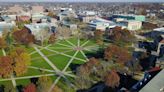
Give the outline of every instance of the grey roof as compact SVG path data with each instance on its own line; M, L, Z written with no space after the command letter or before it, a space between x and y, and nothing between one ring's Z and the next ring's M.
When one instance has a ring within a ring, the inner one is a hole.
M164 90L164 69L160 71L152 80L147 83L148 84L144 86L139 92L164 92L164 91L159 91L163 88Z
M157 60L162 61L164 62L164 54L162 57Z

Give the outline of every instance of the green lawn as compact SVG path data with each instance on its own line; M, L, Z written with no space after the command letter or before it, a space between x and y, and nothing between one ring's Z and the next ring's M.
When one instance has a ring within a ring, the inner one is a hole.
M69 43L70 42L75 45L77 46L78 44L78 39L76 38L72 38L65 40L61 40L58 42L54 44L50 45L47 46L47 48L54 51L54 52L41 48L38 47L38 48L59 70L63 70L68 63L71 59L73 57L69 57L61 54L61 52L67 55L72 56L75 54L76 50L72 49L75 48ZM27 47L21 46L27 49L26 50L31 56L32 61L31 66L39 68L43 68L51 70L53 70L53 68L40 56L41 55L37 53L33 47ZM75 57L80 59L82 59L80 60L75 59L74 58L70 66L65 70L70 71L71 71L72 65L84 64L85 62L81 60L86 60L86 59L80 51L79 51L77 55ZM26 74L25 74L20 77L31 76L47 74L53 73L49 72L44 72L37 69L35 69L29 68ZM69 89L68 85L65 83L65 79L64 81L63 78L58 82L57 86L58 85L64 89L64 92L76 92L72 89ZM17 79L16 81L17 85L24 85L24 86L30 83L30 79ZM92 46L95 45L95 42L91 40L87 42L88 41L86 40L80 40L80 46L85 43L88 42L87 43L84 47L88 46ZM51 76L51 77L53 81L59 76ZM12 81L8 81L4 82L0 82L0 85L3 84L7 83L5 82L10 82ZM72 81L73 81L73 78L68 77L69 80ZM3 54L1 50L0 51L0 56L4 55ZM85 54L89 52L88 51L84 51L83 49L83 51ZM60 53L55 53L55 52L59 52ZM93 51L92 51L93 53L95 52ZM62 46L65 45L67 46ZM1 77L0 80L2 79ZM68 42L66 41L70 41ZM46 47L45 45L44 47ZM34 54L31 54L32 53Z

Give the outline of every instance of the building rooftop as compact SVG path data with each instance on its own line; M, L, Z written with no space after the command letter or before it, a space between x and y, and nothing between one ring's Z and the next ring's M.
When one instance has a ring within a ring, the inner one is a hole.
M144 15L140 15L128 14L115 14L113 15L125 16L133 17L140 16L144 17Z
M47 23L38 23L34 24L26 24L25 27L26 27L32 31L37 30L43 30L44 28L48 28L49 26L49 24Z
M164 32L164 27L160 27L162 28L157 28L152 31L155 31Z
M152 80L147 83L148 84L144 86L139 92L164 92L160 90L162 90L162 87L164 90L164 69L160 71Z
M12 30L10 29L12 29L14 25L12 23L8 23L4 22L2 23L1 21L0 26L0 32L6 29Z

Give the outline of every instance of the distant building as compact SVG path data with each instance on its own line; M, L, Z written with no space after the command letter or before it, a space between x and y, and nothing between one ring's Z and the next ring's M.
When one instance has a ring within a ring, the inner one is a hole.
M163 56L157 59L156 63L156 67L160 67L160 68L164 69L164 54Z
M103 30L104 31L109 28L110 30L110 28L114 28L116 26L114 22L110 21L100 18L95 18L97 19L92 20L88 23L89 27L90 27L96 30Z
M61 8L61 12L60 13L59 12L57 16L58 20L62 21L64 18L70 17L77 18L77 16L74 10L73 10L69 8L70 9L65 8Z
M164 81L164 76L163 78L164 74L164 70L162 70L158 67L154 67L156 68L152 68L151 70L145 72L144 76L145 77L141 80L131 88L130 92L160 92L160 88L162 88L164 84L163 79Z
M142 25L142 22L138 21L128 21L126 25L127 25L127 29L130 30L137 30L141 29Z
M112 16L111 19L114 20L116 18L122 18L128 20L142 21L141 22L145 21L145 16L141 15L130 15L120 14L116 14Z
M96 12L92 11L82 11L77 13L79 14L77 15L84 16L96 16Z
M15 22L13 21L9 23L8 23L4 21L0 21L0 37L1 37L4 30L11 31L15 25Z
M17 21L29 21L31 19L30 16L22 15L21 16L17 16Z
M44 22L48 21L49 17L48 19L48 16L45 15L40 13L34 13L33 15L32 13L31 20L32 18L32 23L36 23L41 22L39 23Z
M63 20L62 25L63 25L67 27L71 30L72 33L70 34L77 34L77 24L74 24L64 21Z
M43 13L44 11L44 7L42 6L32 6L32 13Z
M82 22L87 23L89 23L91 20L96 19L96 16L79 16L79 18Z
M96 12L92 11L81 11L83 12L78 12L78 16L81 21L85 23L89 23L91 20L96 19Z
M8 11L7 9L8 14L19 14L23 12L23 8L18 5L14 5L16 6L9 7Z
M164 76L163 78L164 74L164 69L162 70L152 79L140 90L138 91L141 92L164 92Z
M150 32L150 37L152 38L156 38L162 35L164 35L164 27L160 27L162 28L157 28Z
M141 21L129 20L124 20L126 21L122 21L117 23L116 22L117 26L121 26L122 28L126 28L131 31L133 31L141 29L142 25L142 22Z
M37 23L33 24L27 24L26 23L25 28L29 30L29 32L30 32L34 35L36 40L40 40L40 36L39 35L40 31L45 31L43 30L48 29L50 34L51 33L52 33L56 31L55 29L56 27L51 25L50 23Z

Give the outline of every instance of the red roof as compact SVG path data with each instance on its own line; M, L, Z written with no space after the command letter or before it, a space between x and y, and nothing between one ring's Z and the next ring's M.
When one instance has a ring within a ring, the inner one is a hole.
M160 43L164 43L164 39L160 41Z
M155 67L151 69L147 72L152 72L161 70L160 67Z

